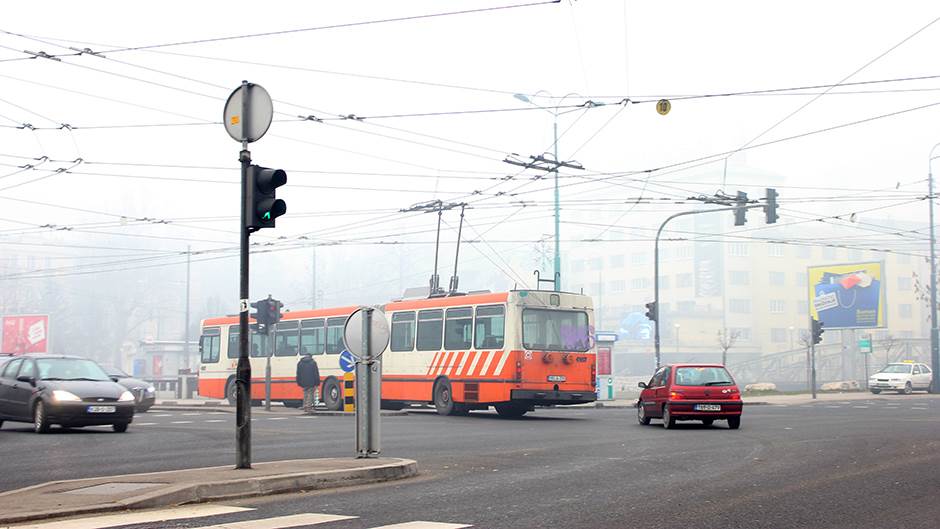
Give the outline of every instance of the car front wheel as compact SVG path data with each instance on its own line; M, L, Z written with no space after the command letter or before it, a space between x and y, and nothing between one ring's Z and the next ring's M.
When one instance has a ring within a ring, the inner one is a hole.
M637 406L637 419L639 424L644 425L649 425L652 419L646 415L644 403L640 402Z
M34 423L34 431L37 433L46 433L49 431L50 425L48 418L46 414L44 404L42 401L38 401L35 406L33 415Z
M112 425L112 428L114 432L121 433L126 432L128 428L128 423L117 423Z
M912 394L913 390L913 388L911 382L907 382L903 390L903 394L908 395Z
M881 390L879 389L870 389L871 393L876 395L879 394L880 394Z

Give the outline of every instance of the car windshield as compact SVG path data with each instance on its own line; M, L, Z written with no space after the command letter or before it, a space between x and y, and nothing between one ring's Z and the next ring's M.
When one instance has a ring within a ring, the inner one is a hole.
M111 366L102 366L102 367L109 377L126 378L130 378L131 376L125 372L115 367Z
M676 369L675 380L675 385L686 386L720 386L733 385L734 383L729 373L722 367L680 367Z
M109 381L110 379L101 367L96 363L90 360L73 358L43 358L37 360L37 364L39 372L39 379L46 380L79 380L102 381Z
M908 364L893 364L885 367L878 373L910 373L912 369L912 365Z

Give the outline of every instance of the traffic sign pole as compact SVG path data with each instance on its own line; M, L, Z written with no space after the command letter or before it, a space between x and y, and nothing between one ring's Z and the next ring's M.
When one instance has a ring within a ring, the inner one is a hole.
M242 209L240 229L240 290L241 308L239 316L240 337L238 361L236 375L236 469L251 469L251 428L250 389L251 369L249 357L249 325L248 321L249 271L249 233L246 223L246 203L248 191L248 172L251 161L250 153L247 149L247 141L245 141L240 155L242 186Z

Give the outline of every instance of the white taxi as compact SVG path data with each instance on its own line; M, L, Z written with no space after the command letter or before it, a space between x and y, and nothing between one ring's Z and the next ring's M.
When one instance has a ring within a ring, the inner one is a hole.
M880 371L871 376L869 380L869 389L874 394L878 394L882 391L887 390L908 394L915 390L924 390L931 391L932 373L930 368L922 363L906 362L889 363Z

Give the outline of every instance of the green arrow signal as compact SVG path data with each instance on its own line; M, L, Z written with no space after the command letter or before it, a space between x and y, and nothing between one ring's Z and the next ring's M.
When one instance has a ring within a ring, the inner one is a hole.
M262 217L263 220L270 220L270 216L271 218L270 212L266 212Z

